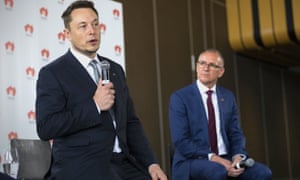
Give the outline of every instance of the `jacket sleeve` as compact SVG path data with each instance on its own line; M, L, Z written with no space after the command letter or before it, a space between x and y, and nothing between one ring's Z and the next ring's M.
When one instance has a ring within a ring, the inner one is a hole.
M72 81L72 78L67 79L66 77L61 77L68 75L61 74L59 75L49 68L45 67L40 70L39 77L37 83L36 90L37 94L36 103L37 131L40 138L44 140L47 140L60 137L65 136L86 128L94 126L102 122L99 121L99 114L96 107L95 103L92 98L92 92L75 97L75 96L70 94L67 88L71 89L70 82L65 81ZM71 103L75 101L81 101L81 103Z

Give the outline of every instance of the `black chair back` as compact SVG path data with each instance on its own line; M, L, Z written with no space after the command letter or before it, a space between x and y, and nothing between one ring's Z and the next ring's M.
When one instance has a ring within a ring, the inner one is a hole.
M34 139L14 139L12 140L11 141L11 149L17 149L19 162L18 179L33 180L35 180L44 179L44 175L46 174L49 169L51 161L51 146L49 141L45 141Z

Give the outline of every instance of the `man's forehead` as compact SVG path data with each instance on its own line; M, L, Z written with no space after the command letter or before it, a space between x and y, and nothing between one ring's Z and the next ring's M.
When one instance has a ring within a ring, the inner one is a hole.
M71 14L70 15L72 18L73 20L75 16L77 19L78 17L81 18L79 17L84 18L91 18L91 17L95 19L99 17L97 15L92 9L88 8L80 8L73 10Z
M201 60L209 60L213 61L220 60L220 58L217 54L213 53L206 53L202 54L199 58Z

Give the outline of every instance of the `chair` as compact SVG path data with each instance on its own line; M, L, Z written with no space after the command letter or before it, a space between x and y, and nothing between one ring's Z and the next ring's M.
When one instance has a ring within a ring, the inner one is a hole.
M12 139L11 142L11 149L17 149L19 160L19 168L17 177L18 179L33 180L42 180L44 176L47 172L50 166L51 158L51 146L49 141L44 141L36 139Z
M172 170L173 158L175 150L175 148L174 144L170 143L172 144L168 144L169 158L169 165L170 173L170 177L172 177Z

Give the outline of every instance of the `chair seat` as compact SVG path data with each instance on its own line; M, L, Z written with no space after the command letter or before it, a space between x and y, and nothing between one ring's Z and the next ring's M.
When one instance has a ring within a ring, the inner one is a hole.
M34 180L43 179L45 174L46 174L49 169L51 161L51 146L49 141L44 141L36 139L15 139L11 140L11 148L13 149L17 149L19 160L19 165L18 176L17 174L18 179Z

